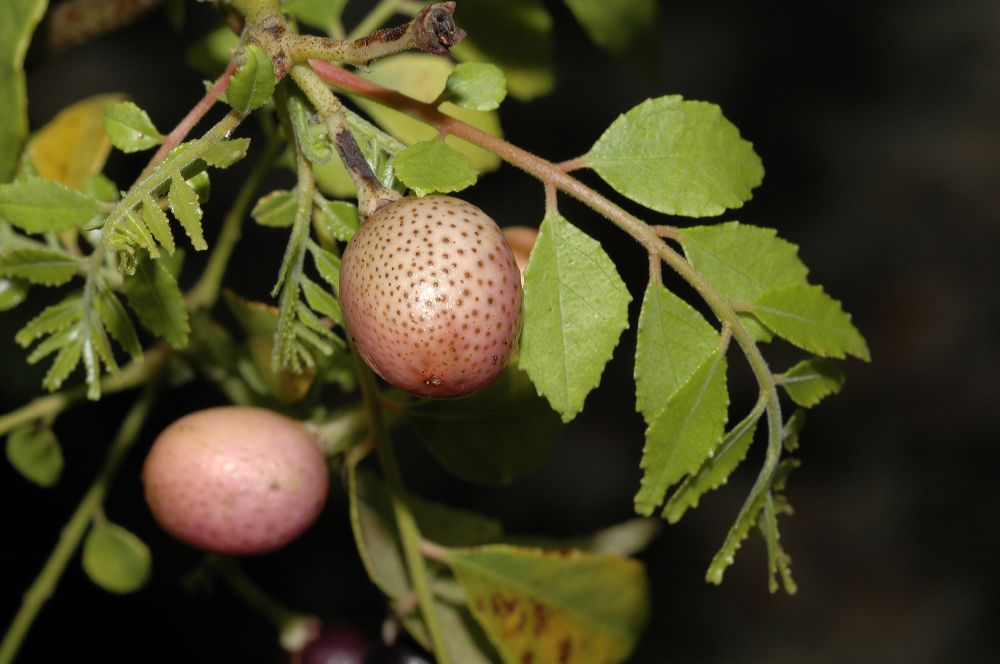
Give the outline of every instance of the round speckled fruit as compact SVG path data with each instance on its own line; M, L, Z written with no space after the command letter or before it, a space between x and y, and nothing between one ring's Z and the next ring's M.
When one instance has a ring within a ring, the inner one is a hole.
M144 463L143 478L146 499L158 523L175 537L198 548L230 555L257 554L277 549L298 536L313 523L325 503L329 480L325 457L309 432L298 422L265 409L233 406L203 410L184 416L167 427L156 439Z
M360 227L344 251L340 276L340 297L347 325L361 355L374 370L388 382L416 395L433 397L459 397L483 388L500 375L514 347L521 317L521 277L511 249L496 223L477 207L448 195L419 198L405 198L382 207Z

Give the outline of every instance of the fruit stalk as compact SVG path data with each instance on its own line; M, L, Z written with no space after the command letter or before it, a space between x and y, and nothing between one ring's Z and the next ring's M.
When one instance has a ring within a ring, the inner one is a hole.
M47 600L53 593L70 559L77 549L95 513L102 503L111 482L124 457L136 440L159 391L158 381L152 381L125 416L100 470L61 533L59 540L39 574L25 594L21 605L0 646L0 664L11 664L21 644L37 615Z
M435 656L439 664L451 664L450 658L437 615L421 548L422 538L413 515L406 500L406 491L388 432L383 421L379 396L373 373L365 363L348 337L363 398L368 416L371 435L374 441L385 480L390 491L393 510L401 538L410 581L417 596L420 610L426 624Z

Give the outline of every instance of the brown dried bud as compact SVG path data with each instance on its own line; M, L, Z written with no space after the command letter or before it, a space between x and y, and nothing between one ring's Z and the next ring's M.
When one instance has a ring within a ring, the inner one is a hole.
M452 18L455 8L455 2L450 1L426 6L414 20L414 34L417 46L423 50L436 55L446 55L450 49L465 38L466 32L457 26Z

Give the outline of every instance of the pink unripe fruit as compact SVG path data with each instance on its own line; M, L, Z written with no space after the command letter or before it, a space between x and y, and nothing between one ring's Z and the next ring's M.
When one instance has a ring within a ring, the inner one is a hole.
M407 197L378 209L360 228L344 251L340 275L340 298L347 326L366 362L388 382L417 395L436 397L461 397L487 385L500 375L512 352L520 326L521 306L521 281L514 255L496 223L476 206L449 196L428 196L424 198Z
M232 555L257 554L277 549L297 537L315 521L325 503L329 480L325 458L314 438L301 423L266 409L232 406L203 410L184 416L167 427L156 439L146 459L142 475L146 499L158 523L176 538L201 549Z
M508 226L501 229L512 250L518 267L521 274L521 281L523 286L523 276L532 250L537 239L538 231L536 228L521 226Z

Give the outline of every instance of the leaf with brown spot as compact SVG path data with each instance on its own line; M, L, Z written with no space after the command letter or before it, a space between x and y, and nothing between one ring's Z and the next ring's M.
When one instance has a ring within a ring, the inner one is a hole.
M529 661L533 664L573 664L614 663L624 661L632 651L647 620L649 609L649 590L644 568L637 561L617 556L595 555L572 549L549 550L490 545L476 548L449 551L446 561L467 593L469 606L507 664Z

